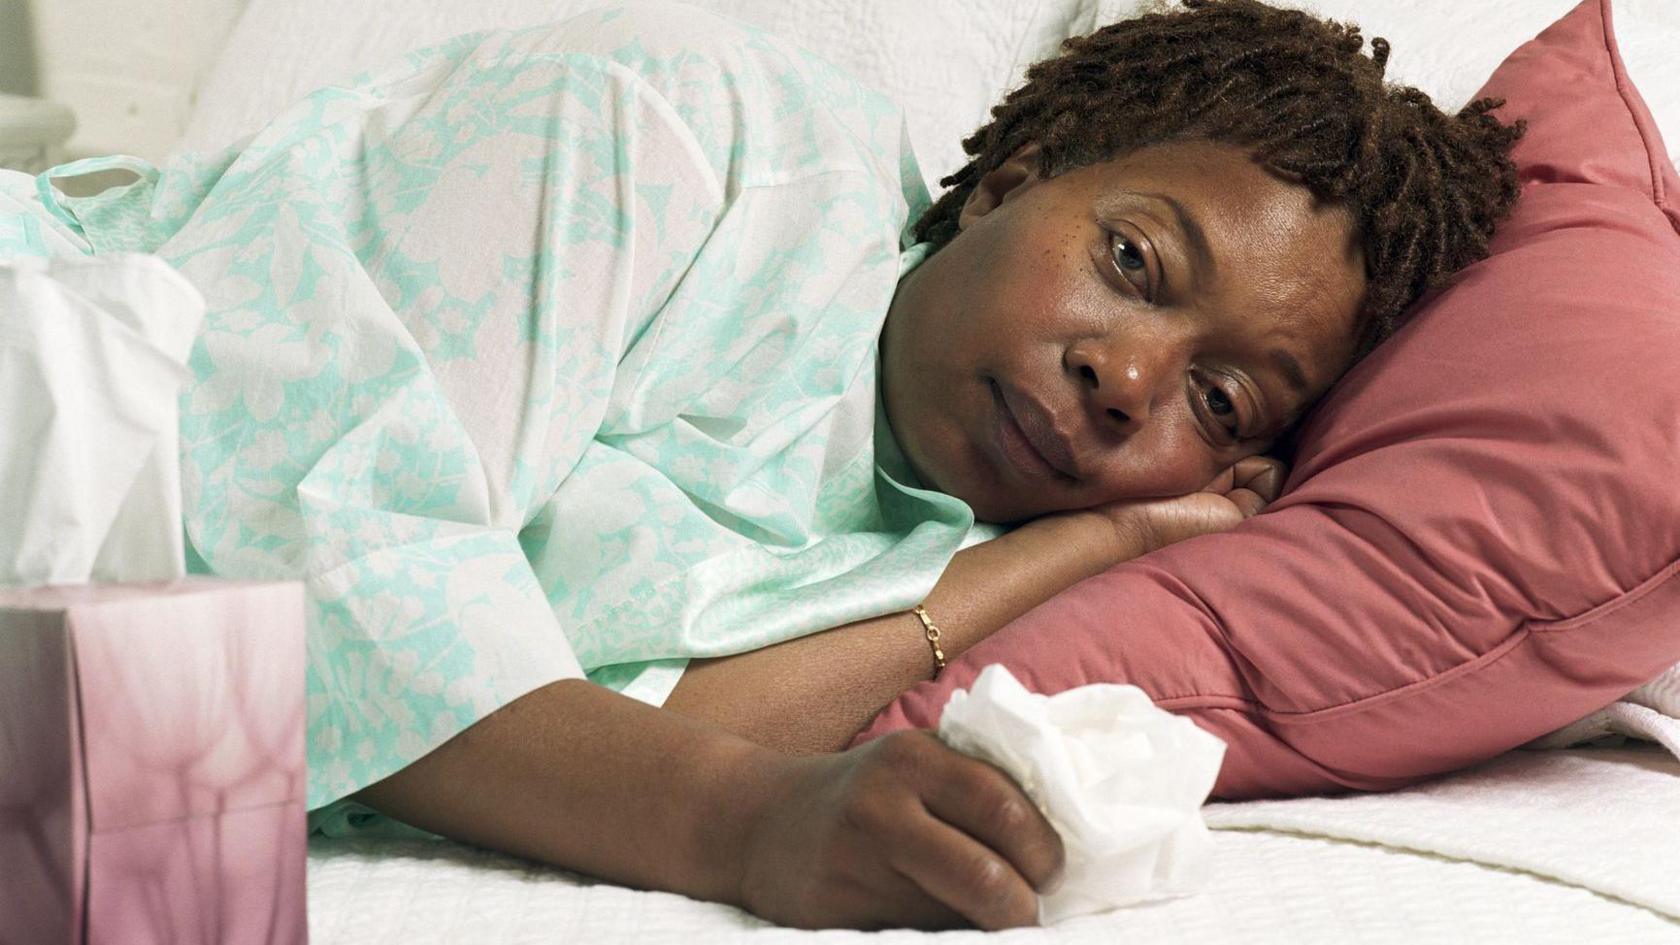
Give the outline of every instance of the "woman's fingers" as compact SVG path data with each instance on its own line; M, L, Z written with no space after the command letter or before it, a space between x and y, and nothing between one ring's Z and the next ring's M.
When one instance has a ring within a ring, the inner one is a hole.
M1276 460L1266 459L1264 468L1258 471L1254 476L1239 484L1257 493L1268 502L1275 501L1281 493L1288 473L1288 467Z
M1031 925L1037 921L1037 890L1053 879L1062 869L1063 853L1060 838L1015 782L999 769L955 752L931 739L907 740L895 760L919 801L920 808L901 824L902 835L888 853L891 865L932 897L977 927L990 930Z
M1262 511L1281 494L1283 484L1287 476L1287 466L1273 458L1257 455L1244 458L1221 472L1203 491L1218 494L1234 506L1243 520ZM1233 520L1224 527L1237 523Z
M1237 508L1243 519L1249 518L1264 510L1270 502L1266 497L1248 488L1239 488L1231 491L1224 497Z
M1281 462L1270 457L1257 455L1244 458L1224 469L1199 491L1225 495L1238 488L1249 488L1268 501L1275 500L1287 475L1288 467Z
M926 732L903 732L838 755L790 761L787 777L759 816L747 844L740 887L743 904L768 919L805 928L905 926L940 928L969 923L988 930L1036 923L1036 891L1060 871L1063 854L1060 839L1019 787L998 769L957 753Z
M1281 492L1289 468L1277 459L1257 455L1244 458L1224 470L1200 491L1231 497L1236 490L1247 489L1267 503L1275 500Z
M925 890L910 876L883 859L876 875L853 875L838 896L843 900L832 906L832 915L841 917L819 922L799 923L810 929L843 925L865 929L910 928L931 931L969 928L972 924L967 917L951 908ZM899 841L896 847L905 843L905 830L895 830Z
M938 931L971 928L973 923L968 917L951 908L919 885L908 875L901 872L896 874L891 888L876 895L870 905L893 917L889 920L877 923L880 928L903 927L929 931Z
M1197 491L1219 495L1227 494L1237 484L1235 478L1236 466L1223 468L1211 481Z
M1033 890L1042 888L1060 873L1065 859L1060 837L1015 781L998 768L950 750L941 760L946 771L937 772L937 778L923 788L923 800L931 814L997 853Z
M926 895L965 923L987 931L1033 925L1037 918L1037 897L1031 885L999 854L935 816L925 816L905 826L904 834L889 854L891 865Z
M1274 501L1280 493L1288 470L1282 462L1268 457L1256 455L1241 460L1232 467L1233 477L1233 489L1247 488L1267 502Z

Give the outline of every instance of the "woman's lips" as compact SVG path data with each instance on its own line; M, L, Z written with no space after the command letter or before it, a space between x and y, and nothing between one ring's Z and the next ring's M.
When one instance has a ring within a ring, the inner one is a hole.
M1065 481L1077 478L1072 470L1071 452L1052 430L1046 430L1042 422L1044 418L1034 411L1034 404L1015 397L995 380L989 382L996 408L993 438L998 451L1006 462L1029 480Z

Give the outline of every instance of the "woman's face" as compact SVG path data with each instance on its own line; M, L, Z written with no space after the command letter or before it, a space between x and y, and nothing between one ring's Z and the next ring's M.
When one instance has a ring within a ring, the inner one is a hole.
M1237 460L1264 451L1346 368L1366 280L1351 221L1340 208L1319 205L1309 191L1266 170L1238 148L1194 139L1157 145L1046 180L1036 176L1036 150L1028 148L983 178L961 210L959 235L900 282L883 333L883 391L889 422L917 474L930 486L968 501L982 521L1011 521L1118 500L1180 495L1200 489Z

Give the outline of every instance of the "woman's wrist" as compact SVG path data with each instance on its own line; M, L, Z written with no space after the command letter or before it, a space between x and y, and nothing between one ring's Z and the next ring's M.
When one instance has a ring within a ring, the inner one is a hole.
M932 676L937 663L920 618L905 610L789 641L762 650L692 663L665 705L668 710L698 718L786 752L832 751L844 746L886 705L909 687ZM1148 533L1136 523L1110 518L1108 511L1086 510L1045 516L959 552L922 603L941 631L939 643L947 662L959 659L966 650L1063 590L1149 550ZM769 778L742 787L745 796L763 797L774 791ZM718 848L740 842L721 824Z
M1040 519L1030 525L1045 523L1050 527L1061 529L1065 534L1064 540L1083 550L1084 556L1098 564L1097 572L1151 551L1156 546L1147 516L1135 508L1104 508L1100 507L1066 512Z
M711 782L695 819L693 874L695 896L746 908L749 904L745 886L755 854L756 834L766 824L768 811L784 798L794 781L797 758L743 739L722 747L715 760L718 777Z

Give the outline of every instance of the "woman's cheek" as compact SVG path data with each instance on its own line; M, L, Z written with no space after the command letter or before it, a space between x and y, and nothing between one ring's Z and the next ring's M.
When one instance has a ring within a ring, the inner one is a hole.
M1113 501L1180 496L1201 490L1211 482L1224 468L1205 445L1191 435L1176 437L1169 441L1158 440L1150 447L1133 441L1126 445L1141 447L1116 465L1116 471L1103 482L1101 501Z

